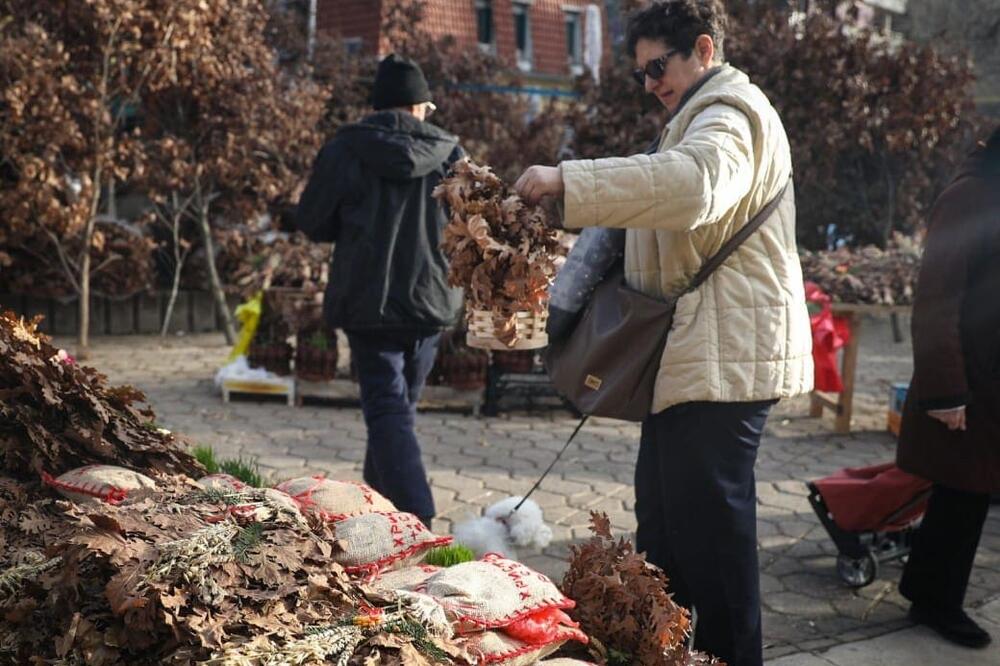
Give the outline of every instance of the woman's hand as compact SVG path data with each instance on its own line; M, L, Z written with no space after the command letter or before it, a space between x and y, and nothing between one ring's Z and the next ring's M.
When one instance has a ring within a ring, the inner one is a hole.
M545 196L561 197L564 192L564 184L560 168L535 165L528 168L515 183L514 187L517 194L529 204L537 204Z
M942 410L928 410L928 416L943 423L952 431L957 430L966 431L966 406L959 407L961 408Z

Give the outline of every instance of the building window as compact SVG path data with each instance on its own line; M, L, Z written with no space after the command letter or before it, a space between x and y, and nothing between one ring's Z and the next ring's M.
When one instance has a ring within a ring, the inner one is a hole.
M513 5L516 53L518 68L529 72L532 68L532 47L530 13L530 4L516 1Z
M477 33L477 40L481 49L488 51L493 51L495 47L495 38L493 16L492 0L476 0L475 5Z
M581 12L568 9L565 12L566 41L567 57L571 72L575 74L582 73L583 53L583 22Z
M361 54L363 46L363 41L361 37L352 37L343 39L343 45L348 55L357 55Z

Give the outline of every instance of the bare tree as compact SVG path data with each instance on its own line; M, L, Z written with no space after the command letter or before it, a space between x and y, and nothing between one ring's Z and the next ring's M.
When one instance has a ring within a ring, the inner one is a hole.
M166 205L169 228L179 229L182 218L194 223L200 234L213 293L219 310L223 313L227 340L235 341L235 331L226 302L224 286L216 264L213 231L216 222L245 223L288 203L322 142L318 128L328 93L326 89L296 72L279 70L275 50L265 37L268 15L261 2L247 2L237 11L221 3L205 3L198 0L176 0L175 5L188 20L183 37L168 41L170 66L166 74L144 91L142 101L152 163L148 182ZM175 259L183 241L178 233L174 245Z

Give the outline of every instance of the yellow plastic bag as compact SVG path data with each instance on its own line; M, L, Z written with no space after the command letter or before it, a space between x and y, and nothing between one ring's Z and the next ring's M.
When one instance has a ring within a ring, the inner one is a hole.
M260 322L262 310L263 291L258 291L253 297L238 306L235 311L235 316L240 322L240 331L239 336L228 358L228 362L232 362L240 355L246 356Z

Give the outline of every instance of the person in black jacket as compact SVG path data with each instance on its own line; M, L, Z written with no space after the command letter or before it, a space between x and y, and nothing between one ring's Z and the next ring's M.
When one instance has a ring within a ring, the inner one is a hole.
M326 324L346 331L357 372L368 436L363 479L403 511L415 514L428 524L436 511L414 429L416 402L433 364L440 332L458 322L462 292L447 285L447 262L439 248L447 215L431 194L453 163L465 156L456 136L424 121L433 108L429 87L418 64L393 53L380 62L371 99L375 112L356 124L345 126L321 149L297 208L296 225L314 241L336 243L323 307Z

